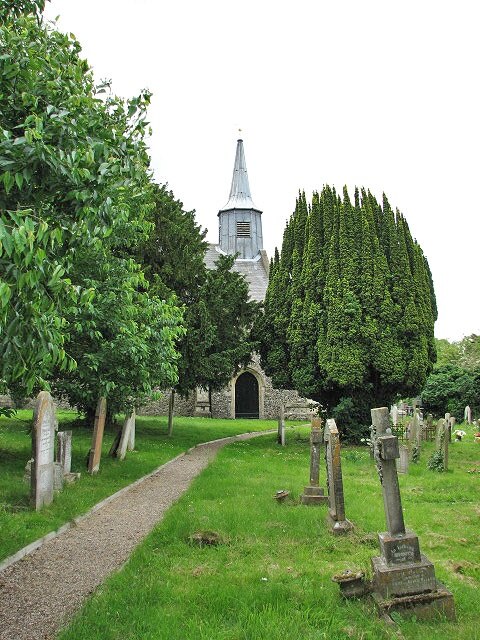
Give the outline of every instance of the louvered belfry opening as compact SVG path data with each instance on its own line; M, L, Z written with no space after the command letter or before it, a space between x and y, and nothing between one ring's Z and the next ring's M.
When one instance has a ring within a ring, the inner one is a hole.
M250 222L248 221L237 221L236 224L236 233L237 237L242 238L249 238L251 235Z
M219 212L219 248L228 255L237 255L238 259L249 260L257 258L263 249L262 224L261 220L262 212L256 208L252 200L247 172L243 145L243 141L238 139L233 174L229 198L227 203Z

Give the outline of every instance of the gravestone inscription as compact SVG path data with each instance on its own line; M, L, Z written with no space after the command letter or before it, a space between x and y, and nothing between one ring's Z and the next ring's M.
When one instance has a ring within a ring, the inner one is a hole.
M47 391L42 391L38 395L34 411L34 420L32 434L32 442L33 460L31 466L31 503L37 511L52 502L54 487L54 453L55 431L58 425L55 408L51 395Z

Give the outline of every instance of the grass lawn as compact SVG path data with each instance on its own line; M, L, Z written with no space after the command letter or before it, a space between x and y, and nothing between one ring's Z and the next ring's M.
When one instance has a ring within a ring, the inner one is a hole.
M122 569L99 588L67 630L60 633L61 640L244 640L383 639L392 638L450 640L480 638L478 589L480 584L479 518L480 444L473 442L470 426L468 439L450 446L450 472L438 473L425 468L434 443L425 443L419 464L410 466L410 474L399 477L406 524L419 535L421 551L434 563L437 577L454 593L458 622L418 622L395 616L399 626L389 626L377 616L371 600L342 601L332 575L347 568L370 570L370 558L379 553L376 532L386 530L380 484L367 450L348 446L341 451L347 516L357 526L354 532L344 537L331 536L325 522L326 507L313 507L297 504L309 474L309 449L306 428L288 435L287 448L278 447L270 435L226 447L172 508ZM197 547L189 541L189 536L199 530L213 530L222 536L224 545ZM277 489L290 489L290 501L280 504L271 498Z
M32 411L19 411L16 417L11 419L0 418L0 532L0 560L14 553L26 545L85 512L101 500L153 470L165 462L198 443L249 431L276 428L276 422L252 420L215 420L204 418L175 418L173 437L167 437L167 423L165 417L136 417L136 451L127 453L126 459L122 462L107 456L114 436L114 430L106 430L104 437L103 454L98 475L91 477L86 470L86 460L91 444L92 430L76 425L78 417L74 412L57 411L61 430L73 429L72 452L72 471L83 473L80 482L65 487L64 491L56 496L53 503L39 512L32 511L29 502L29 487L22 481L26 463L31 456L31 443L30 430L32 419Z

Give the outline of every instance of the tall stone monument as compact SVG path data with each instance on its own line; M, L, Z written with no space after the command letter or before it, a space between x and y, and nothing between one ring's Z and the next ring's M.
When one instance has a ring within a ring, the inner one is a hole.
M54 455L55 431L58 426L55 408L51 395L47 391L42 391L38 395L34 411L32 437L32 444L33 460L31 466L31 504L38 512L44 505L48 505L53 501L54 483Z
M387 614L393 611L400 611L413 614L420 618L430 619L439 614L444 615L449 619L455 619L453 595L445 589L443 585L436 580L434 566L420 551L418 537L412 532L405 529L398 479L395 462L399 455L397 437L390 433L388 408L371 409L372 421L372 436L378 473L381 482L387 527L387 532L378 533L381 556L372 558L373 578L373 596L380 611Z
M96 411L92 441L92 446L89 453L88 466L88 471L90 474L94 474L98 472L100 464L101 455L106 414L106 398L103 397L98 400Z
M341 465L339 433L334 419L327 419L324 433L324 440L326 447L325 455L327 471L327 484L329 504L328 519L331 529L334 534L342 534L349 531L353 528L353 524L345 518L344 495Z
M421 426L419 412L418 408L414 408L414 413L412 419L410 423L409 436L409 454L410 459L413 463L417 463L420 459L421 443L421 433L422 435Z
M324 504L328 502L328 497L324 495L324 490L319 485L319 470L320 448L323 437L321 425L323 421L318 417L311 418L311 434L310 438L311 450L310 475L310 484L304 488L304 492L301 496L301 503L307 505L313 505Z

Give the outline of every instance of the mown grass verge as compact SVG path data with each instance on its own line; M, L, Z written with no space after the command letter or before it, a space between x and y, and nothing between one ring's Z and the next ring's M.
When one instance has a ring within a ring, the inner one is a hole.
M449 473L435 473L425 467L434 446L430 442L424 446L420 462L411 466L409 475L399 476L406 524L418 534L422 551L435 565L437 577L454 593L458 618L456 623L443 621L418 622L397 617L398 627L389 626L377 616L371 600L342 601L330 576L346 568L370 570L370 558L379 553L376 532L385 530L381 488L368 450L354 447L343 448L342 459L347 517L357 525L354 532L340 539L331 535L325 522L326 507L307 507L297 503L309 473L308 431L300 429L296 437L289 435L287 448L278 447L270 435L226 447L139 547L125 567L99 588L67 630L59 635L60 640L242 640L387 639L394 638L450 640L478 638L478 588L480 584L480 558L478 543L479 490L480 474L468 472L480 466L480 445L469 439L451 446ZM213 531L219 534L224 544L199 547L189 540L196 531ZM291 498L281 505L272 498L277 489L289 489Z
M57 494L53 503L39 512L32 511L29 502L29 486L23 482L25 465L31 456L31 440L30 435L32 411L19 411L16 417L11 419L0 418L0 532L0 561L23 547L85 512L101 500L148 473L187 449L199 443L250 431L259 431L277 427L275 421L241 420L215 420L204 418L175 418L173 437L167 437L167 423L165 417L136 417L136 451L128 453L126 459L121 462L107 455L115 433L115 429L107 429L104 436L102 459L98 475L91 477L86 470L86 460L91 444L92 429L79 425L77 413L58 411L60 430L73 429L72 450L72 470L82 474L79 482L66 486L61 493Z

